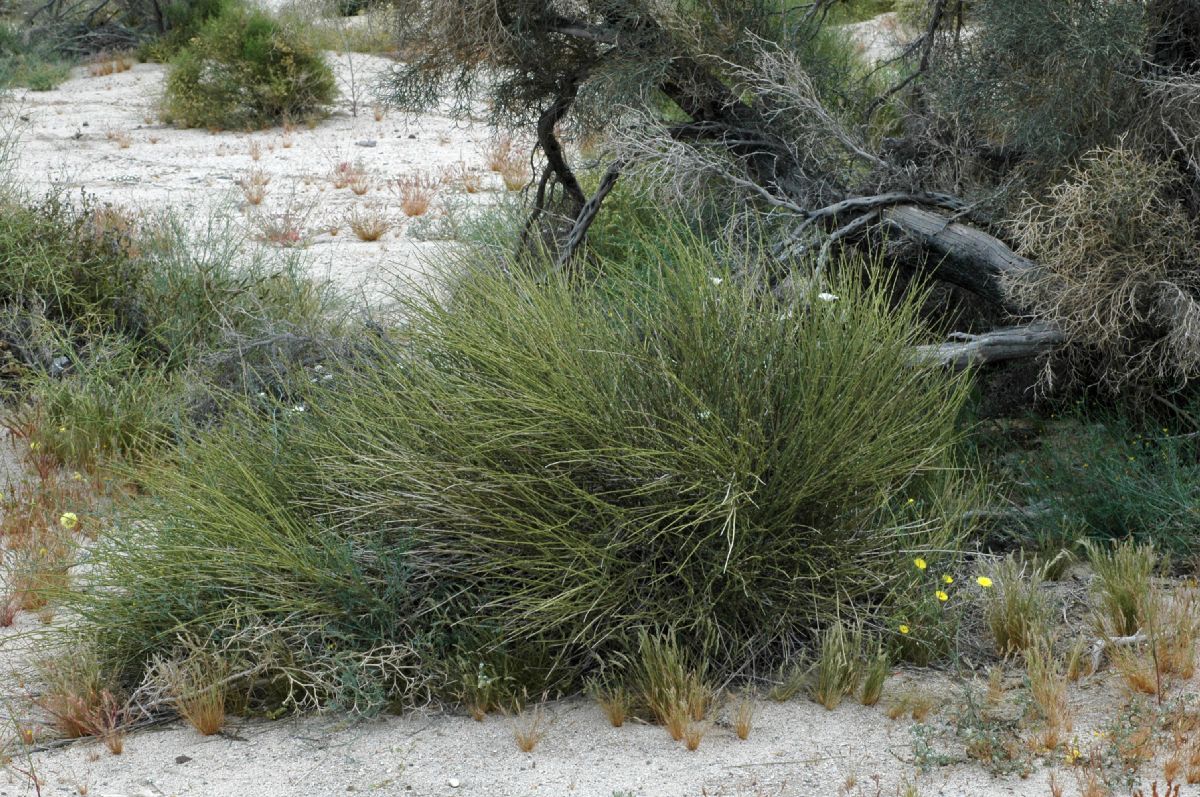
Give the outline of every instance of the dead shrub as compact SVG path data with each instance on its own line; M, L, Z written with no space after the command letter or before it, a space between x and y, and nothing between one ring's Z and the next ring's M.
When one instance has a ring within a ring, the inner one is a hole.
M378 240L391 228L391 223L382 207L369 206L364 208L355 207L350 210L346 217L346 223L358 238L363 241L370 242Z
M407 216L413 217L422 215L427 211L437 191L440 181L432 176L418 172L397 178L395 182L396 190L400 197L401 209Z
M1181 178L1169 162L1149 160L1128 148L1091 150L1068 178L1052 187L1045 200L1030 199L1014 224L1019 251L1042 266L1031 276L1008 281L1007 290L1014 299L1040 317L1058 325L1068 336L1067 358L1075 377L1113 389L1162 380L1180 383L1200 369L1200 237L1185 209L1174 199Z

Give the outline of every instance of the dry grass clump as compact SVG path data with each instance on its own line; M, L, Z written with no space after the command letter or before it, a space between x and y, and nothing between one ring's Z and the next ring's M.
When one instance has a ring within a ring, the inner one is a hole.
M605 685L598 683L594 683L589 686L589 691L613 727L622 727L632 709L633 697L627 688L621 685Z
M350 175L348 180L347 185L354 194L360 196L364 195L369 191L373 183L371 176L364 170L360 171L356 171Z
M65 738L100 737L113 755L123 753L125 718L127 708L126 701L119 697L117 688L104 681L99 663L93 655L75 653L39 662L39 669L45 681L44 689L32 702L48 714L55 730Z
M512 721L514 738L517 747L521 752L530 753L544 739L548 729L548 724L543 700L530 711L520 711Z
M997 565L991 576L993 587L984 591L984 619L995 642L997 652L1002 655L1025 650L1045 632L1049 614L1049 607L1041 588L1043 582L1042 571L1010 555Z
M228 660L221 654L207 649L192 640L185 640L183 647L177 656L169 659L157 658L151 667L151 678L166 694L178 713L203 736L217 734L225 726L230 670Z
M413 174L399 177L395 182L395 188L400 198L401 209L407 216L412 217L423 215L428 209L441 182L431 175L418 172Z
M531 179L530 165L527 159L519 156L513 156L506 160L499 171L507 191L518 191L528 185Z
M392 224L386 213L385 209L377 206L368 206L366 207L354 207L346 215L346 223L358 238L363 241L370 242L378 240L391 229Z
M478 193L482 188L482 178L478 173L472 170L463 161L445 168L442 174L442 182L448 186L458 185L468 194Z
M888 705L886 713L889 718L895 720L907 715L915 722L924 722L928 715L936 709L938 704L934 696L926 692L913 688L900 692Z
M673 740L698 744L705 731L694 726L707 718L715 696L714 688L708 683L705 665L693 666L687 663L673 633L651 635L643 633L640 639L637 678L642 698L656 720L665 727Z
M253 162L257 162L260 160L262 153L262 144L257 140L250 140L247 145L248 153Z
M491 141L484 152L485 159L488 167L492 172L501 173L512 158L513 154L513 142L510 136L501 135Z
M733 728L738 739L747 740L752 730L755 707L753 697L749 695L743 695L739 700L734 711L733 722Z
M861 705L872 706L877 704L882 696L883 688L889 669L889 658L887 653L881 650L867 663L860 698Z
M310 242L306 233L306 221L309 214L305 212L295 212L290 208L279 214L264 214L257 217L256 222L259 233L259 239L268 243L287 248L306 246Z
M1053 187L1044 201L1030 199L1014 225L1020 252L1041 265L1031 276L1010 282L1007 287L1015 301L1062 328L1071 342L1069 353L1077 374L1113 389L1158 380L1183 381L1200 369L1200 237L1187 212L1173 197L1179 185L1180 174L1169 160L1151 161L1121 146L1089 152L1067 179Z
M331 183L335 189L341 190L362 179L366 173L365 166L359 161L352 162L343 161L336 164L331 170L329 177Z
M127 131L116 129L111 129L106 132L106 139L116 144L120 149L128 149L132 144L132 137Z
M1055 749L1068 738L1073 728L1073 719L1067 700L1068 680L1059 661L1055 655L1052 642L1044 635L1031 640L1023 649L1031 697L1034 705L1045 722L1045 728L1040 740L1041 746L1048 750Z
M254 206L260 205L264 200L267 194L267 186L272 178L260 168L255 167L250 169L244 177L238 180L237 184L241 189L246 202Z
M88 61L87 68L88 75L93 77L104 76L127 71L133 68L134 60L128 53L119 53L99 52Z
M861 630L849 630L840 620L828 626L821 635L818 652L809 686L809 696L828 710L836 708L844 697L856 689L862 678L861 657L863 642Z
M1130 636L1138 631L1146 600L1150 594L1152 579L1158 560L1153 547L1127 540L1109 547L1087 544L1088 558L1095 575L1092 587L1092 598L1100 615L1097 620L1101 632L1113 636Z

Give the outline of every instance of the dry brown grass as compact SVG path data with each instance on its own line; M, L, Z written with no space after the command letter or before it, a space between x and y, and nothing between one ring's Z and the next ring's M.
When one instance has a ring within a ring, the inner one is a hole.
M373 206L354 207L347 214L345 220L347 225L356 236L362 241L371 242L378 240L391 229L392 224L383 207Z
M1059 661L1054 653L1052 642L1046 636L1035 640L1024 649L1024 657L1032 702L1045 722L1043 745L1046 749L1055 749L1073 729L1073 718L1067 699L1068 680Z
M261 159L262 151L262 146L260 141L251 139L247 146L249 155L253 162L257 162Z
M119 148L124 149L130 148L133 142L132 136L126 131L117 129L111 129L106 132L106 138L116 144Z
M739 700L735 709L733 719L733 726L736 736L741 740L748 740L752 729L755 707L754 699L750 696L746 695Z
M910 687L900 693L888 704L886 713L889 718L895 720L907 715L915 722L923 722L937 707L937 702L934 696L924 691Z
M301 247L307 246L310 241L306 233L306 222L308 214L302 211L295 211L290 208L279 214L263 214L256 217L255 222L258 229L258 238L262 241L286 248Z
M1067 179L1053 187L1044 201L1030 199L1014 225L1020 252L1041 265L1033 274L1011 282L1006 287L1017 303L1059 326L1072 342L1068 353L1077 376L1115 390L1127 385L1182 380L1200 370L1200 239L1185 209L1174 198L1181 174L1168 159L1151 161L1121 146L1089 152Z
M608 687L598 686L591 690L594 698L610 723L614 727L622 727L629 715L632 703L632 696L624 686L616 686Z
M267 188L272 178L260 168L255 167L248 170L247 174L237 182L247 203L254 206L260 205L264 200L267 194Z
M693 752L698 749L709 728L709 724L705 722L697 722L693 721L688 724L683 734L683 739L686 749Z
M538 703L533 709L520 712L512 721L515 742L518 749L522 752L529 753L544 739L548 731L548 724L543 701Z
M369 192L373 184L372 178L364 171L357 171L350 176L347 185L354 194L360 196L364 195Z
M445 168L442 174L442 183L449 186L460 186L467 194L474 194L482 190L482 176L472 170L463 162L459 163Z
M501 173L513 155L513 142L510 136L500 135L491 141L484 152L485 161L492 172Z
M433 176L420 172L396 178L395 188L400 198L401 211L407 216L412 217L420 216L427 212L436 194L440 182Z
M105 51L98 53L90 58L87 64L87 75L94 77L105 76L130 70L135 62L132 56L126 53L110 53Z
M529 184L531 177L530 167L527 159L519 156L514 156L507 159L499 170L505 186L508 191L519 191Z
M348 186L360 175L365 174L365 167L359 162L352 163L347 161L343 161L336 164L331 171L329 177L331 183L335 189L342 190Z
M179 714L202 735L214 735L225 726L230 668L228 662L221 654L208 650L193 641L186 641L178 656L170 659L157 658L152 666L152 678L166 693Z

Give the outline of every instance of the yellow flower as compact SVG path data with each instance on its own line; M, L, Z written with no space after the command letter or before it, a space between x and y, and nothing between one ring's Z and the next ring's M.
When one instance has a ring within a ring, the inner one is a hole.
M945 573L941 578L942 582L948 585L953 583L954 581L953 577Z
M913 560L913 562L916 568L923 571L927 568L927 562L922 558L918 557Z
M979 585L984 588L989 588L993 586L993 581L989 578L985 576L979 576L976 580Z
M40 447L40 443L37 441L30 441L30 450L37 451Z
M911 497L907 499L907 505L911 505L915 503L915 499Z
M1076 747L1071 747L1065 755L1065 762L1069 765L1073 764L1082 757L1081 751Z
M948 594L941 590L935 591L935 595L939 601L944 602L948 600Z
M62 527L69 530L74 528L78 523L78 518L76 514L72 512L66 512L61 515L59 523Z
M905 624L900 624L898 628L901 634L909 634L910 630L909 626Z
M59 427L58 428L58 432L61 433L65 433L67 430L65 426L61 426Z
M75 471L72 475L72 479L76 481L83 481L83 476L79 471Z

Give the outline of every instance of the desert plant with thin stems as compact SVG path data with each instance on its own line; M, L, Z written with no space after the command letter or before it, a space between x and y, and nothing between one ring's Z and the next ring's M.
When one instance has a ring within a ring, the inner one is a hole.
M287 248L306 246L309 242L306 232L305 222L308 216L307 212L298 212L291 208L287 208L283 213L258 215L255 221L259 232L259 240Z
M1067 699L1067 679L1062 667L1054 653L1052 641L1044 635L1031 640L1023 650L1031 698L1045 722L1044 746L1048 749L1056 748L1063 734L1069 734L1073 728L1073 719Z
M329 177L331 183L335 189L342 190L348 186L360 175L365 174L365 168L361 162L341 161L334 165L330 172Z
M289 131L285 131L280 139L280 146L285 149L289 149L293 147L295 142L293 134Z
M502 134L491 140L484 153L488 168L493 172L501 173L513 155L513 142L511 137Z
M613 727L622 727L632 708L632 695L624 685L608 685L595 682L589 685L588 691Z
M738 701L735 708L732 723L736 736L741 740L747 740L752 730L755 708L755 703L752 695L744 694Z
M999 666L993 666L988 670L987 689L986 697L988 705L996 707L1003 701L1005 692L1004 677L1004 670Z
M1130 539L1107 547L1092 543L1085 545L1095 577L1092 586L1093 598L1109 633L1121 636L1130 636L1138 632L1140 615L1158 560L1153 546L1137 544Z
M519 156L514 156L507 159L499 171L507 191L517 191L522 189L530 182L531 176L529 164L527 159Z
M482 188L482 179L479 174L472 170L464 163L460 161L459 163L445 168L442 174L442 182L447 185L458 185L468 194L478 193Z
M69 656L58 656L40 661L37 665L45 684L41 692L32 698L33 703L48 714L57 731L68 739L92 736L100 738L115 756L123 752L125 718L127 711L126 701L120 698L118 687L106 682L98 659L84 648L83 652L76 652Z
M372 109L375 122L382 122L385 117L385 107L379 104L375 104Z
M894 720L907 715L915 722L923 722L937 706L934 696L925 691L910 687L894 697L887 707L887 716Z
M246 202L253 206L261 205L267 194L267 188L272 178L260 168L254 167L249 170L244 177L238 180L237 184L241 189Z
M637 678L642 698L658 722L666 727L672 738L677 741L683 738L690 722L701 722L707 717L714 695L713 687L707 682L705 665L689 666L673 632L651 635L643 632L639 640L639 653L637 663Z
M695 752L699 747L710 726L707 722L690 721L687 725L683 733L682 739L687 750Z
M889 669L890 662L888 654L880 648L866 664L860 696L861 705L870 706L876 705L882 696L883 688Z
M365 195L370 189L373 183L372 179L366 171L356 171L350 175L347 185L354 194L360 196Z
M218 733L226 724L226 708L231 667L227 658L221 653L207 648L193 640L185 640L181 650L174 658L157 658L151 668L152 678L167 694L171 703L182 717L204 736Z
M386 213L386 209L375 205L363 207L354 207L349 210L345 217L346 224L360 240L370 242L378 240L391 229L392 224Z
M1042 571L1011 554L995 566L991 576L993 587L984 591L984 618L993 638L997 652L1003 655L1022 651L1035 642L1045 633L1049 615L1049 606L1041 588L1043 582Z
M521 752L530 753L544 739L548 729L548 724L545 709L545 696L542 700L535 705L532 710L525 709L517 711L512 722L514 737L517 747Z
M433 176L419 172L399 177L394 181L394 187L400 198L401 211L407 216L412 217L423 215L428 209L438 189L439 181Z
M111 129L106 132L106 138L110 141L114 142L120 149L128 149L132 144L132 137L127 131L116 129Z
M262 153L262 147L261 142L255 139L251 139L247 144L248 153L252 161L257 162L261 159Z
M863 642L861 629L848 629L843 621L832 622L822 633L813 668L813 676L809 686L809 696L828 710L836 709L845 695L852 693L862 679L862 654Z

